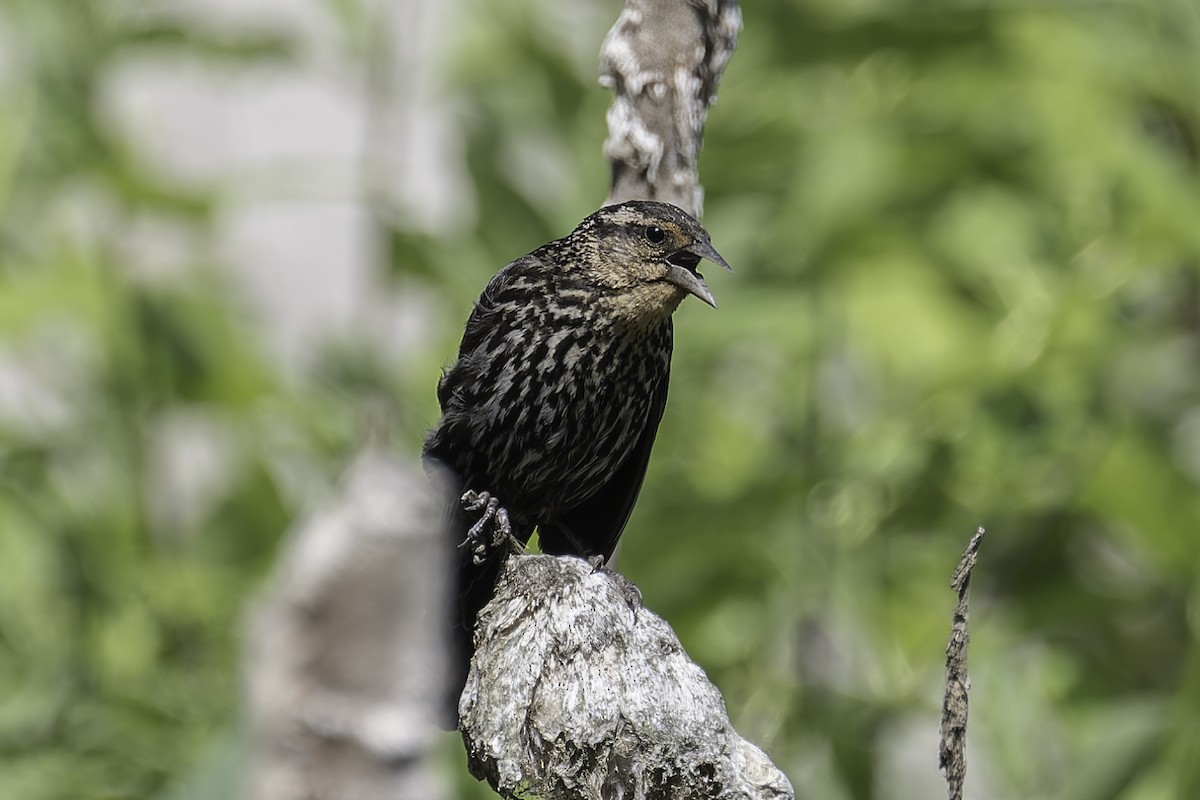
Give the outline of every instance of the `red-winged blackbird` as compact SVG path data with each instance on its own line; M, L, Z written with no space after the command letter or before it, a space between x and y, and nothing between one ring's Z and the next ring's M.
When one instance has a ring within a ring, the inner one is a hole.
M606 560L611 556L638 496L666 400L672 347L672 313L689 292L716 308L716 302L696 267L704 257L729 269L698 222L678 207L660 202L632 201L599 209L564 238L549 243L507 265L488 283L468 320L457 357L437 384L442 417L426 441L423 455L429 467L443 466L452 477L453 533L464 540L458 556L456 636L458 673L451 687L457 700L469 666L475 617L491 597L502 560L479 540L487 523L525 543L537 526L542 552Z

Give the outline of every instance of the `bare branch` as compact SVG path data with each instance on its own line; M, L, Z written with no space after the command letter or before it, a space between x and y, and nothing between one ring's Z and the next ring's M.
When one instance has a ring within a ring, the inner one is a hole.
M494 599L482 612L476 634L477 651L459 709L472 772L508 798L520 792L548 800L609 797L708 800L794 797L789 781L762 752L733 731L719 692L688 657L666 622L641 607L638 591L615 572L594 569L584 560L566 557L514 556L508 560Z
M980 546L986 530L981 527L976 531L956 568L950 586L959 594L946 653L946 685L943 704L939 753L939 766L945 776L950 800L962 800L966 768L965 748L968 713L968 695L970 687L967 664L969 638L968 629L968 599L971 574L976 562Z
M437 744L434 714L441 710L441 683L445 670L444 591L449 568L438 506L422 473L378 456L366 455L352 467L334 505L300 525L287 542L270 589L252 611L246 635L245 669L252 742L246 795L261 800L294 800L321 797L389 798L446 796L425 756Z
M709 106L715 101L717 84L736 44L741 25L741 10L736 0L627 0L626 6L603 43L601 51L601 82L615 93L607 117L609 132L604 151L614 167L610 203L633 199L655 199L673 203L699 217L703 204L703 193L697 177L697 163Z

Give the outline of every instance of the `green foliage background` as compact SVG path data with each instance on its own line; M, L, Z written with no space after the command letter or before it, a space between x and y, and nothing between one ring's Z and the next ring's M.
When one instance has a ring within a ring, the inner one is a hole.
M707 228L738 274L711 276L720 312L689 302L679 311L671 406L619 563L723 691L739 730L765 746L805 797L914 798L936 792L935 740L954 563L977 523L990 528L973 588L971 771L980 798L1183 798L1200 796L1200 103L1200 9L1185 0L1031 3L802 0L745 4L746 28L710 118L702 163ZM618 3L580 8L578 41L567 41L536 0L469 0L454 42L452 89L461 108L478 222L443 238L391 227L387 268L397 290L432 292L446 310L419 357L399 368L366 343L330 348L298 386L266 359L219 263L194 263L183 281L149 282L123 268L124 231L146 216L210 237L216 198L171 185L107 130L96 115L99 75L117 56L145 47L169 47L212 62L297 59L288 38L259 33L234 41L141 21L126 3L7 0L0 13L20 51L19 78L0 83L0 355L50 388L0 418L0 798L222 797L220 776L236 771L239 617L300 505L286 492L278 461L301 456L332 480L380 413L392 422L397 450L414 454L436 411L432 388L477 291L500 264L567 230L604 198L603 121L608 95L595 85L595 52ZM197 414L233 441L233 476L187 532L156 523L155 444L163 423ZM364 4L330 0L358 59L374 59ZM534 184L510 167L513 150L530 140L560 165L558 178ZM96 225L79 224L81 195Z

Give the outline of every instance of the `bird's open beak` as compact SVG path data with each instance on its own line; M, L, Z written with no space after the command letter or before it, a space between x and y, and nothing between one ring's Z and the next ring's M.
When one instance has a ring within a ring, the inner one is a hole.
M707 240L697 240L668 257L667 262L669 266L668 280L707 303L714 308L718 307L716 301L703 278L696 268L701 260L706 258L732 272L732 268Z

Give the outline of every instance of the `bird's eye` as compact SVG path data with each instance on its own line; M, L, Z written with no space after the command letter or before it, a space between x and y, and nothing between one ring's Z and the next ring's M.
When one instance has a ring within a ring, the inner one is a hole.
M663 242L666 237L664 230L656 226L650 226L645 229L645 236L651 243L658 244Z

